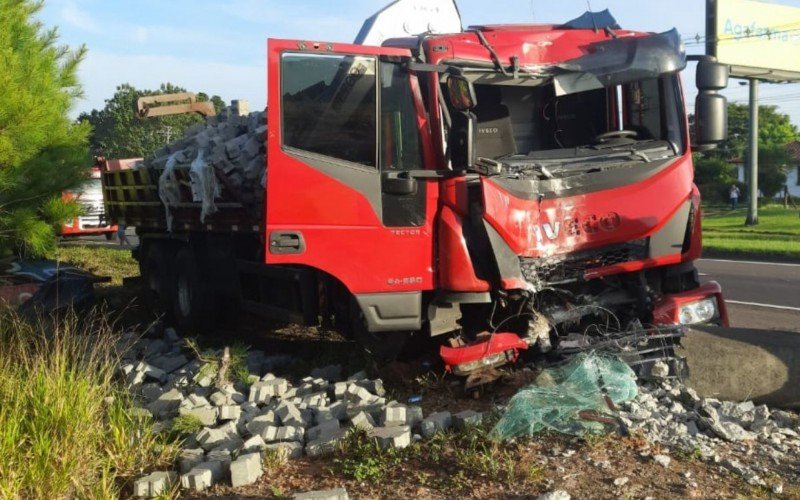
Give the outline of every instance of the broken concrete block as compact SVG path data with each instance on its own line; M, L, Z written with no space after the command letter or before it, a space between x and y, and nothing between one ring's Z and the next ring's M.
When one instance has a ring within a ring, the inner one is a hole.
M292 441L290 442L284 442L268 444L265 446L265 450L273 450L281 460L286 460L302 458L304 446L300 442Z
M348 412L347 405L341 401L337 401L329 406L328 410L334 418L341 421L348 419Z
M349 382L355 382L363 380L367 380L368 376L366 372L362 370L354 374L347 378L348 383Z
M196 418L206 427L214 425L217 421L219 414L219 409L214 407L198 407L194 408L180 408L179 415L184 416L190 416Z
M370 437L374 437L382 449L395 448L399 449L404 448L410 445L412 436L411 435L410 427L406 426L393 426L389 427L374 427L369 433Z
M482 422L483 418L483 414L472 410L466 410L452 415L452 424L455 429L461 431L469 427L479 426Z
M163 340L159 339L156 339L149 342L146 347L144 351L143 356L145 359L149 358L154 357L164 352L167 348L167 344Z
M142 385L139 390L142 397L145 401L150 402L157 400L164 392L163 388L159 384L155 383L148 383Z
M183 449L179 458L180 473L188 473L190 470L204 461L205 454L204 450L199 448L195 449Z
M260 478L263 473L260 453L251 453L242 455L236 460L232 462L230 466L231 483L234 488L255 483Z
M283 396L289 389L289 385L287 380L279 378L274 379L264 380L253 383L250 388L249 401L264 403L268 402L271 398Z
M193 408L206 407L211 407L211 405L207 399L203 396L196 393L192 393L194 394L189 394L182 404L183 407Z
M134 497L150 498L168 494L172 488L177 479L177 474L174 472L154 472L148 475L138 479L134 483Z
M334 400L339 401L343 399L347 390L349 383L345 382L337 382L332 385L332 396Z
M243 440L238 436L232 438L221 443L209 451L208 455L213 452L218 451L222 451L230 453L228 454L233 454L239 451L243 445Z
M238 420L241 415L241 407L234 405L226 405L219 407L219 420L221 421Z
M313 491L302 493L297 493L293 496L293 500L349 500L349 496L344 488L336 488L338 489Z
M446 411L433 414L423 420L420 425L421 434L426 438L430 438L437 432L444 431L450 428L452 421L451 413Z
M364 380L357 382L358 385L368 390L372 394L381 397L385 395L385 391L382 379L376 379L372 380Z
M326 407L313 409L313 420L316 425L320 425L330 421L339 421L334 416L330 410L330 409Z
M206 461L211 462L215 461L222 463L223 475L228 470L232 460L231 451L224 449L216 449L211 451L206 454Z
M211 487L219 481L220 481L223 475L223 467L221 463L216 461L212 462L203 462L192 469L187 473L181 476L181 486L185 489L191 489L200 492L205 490Z

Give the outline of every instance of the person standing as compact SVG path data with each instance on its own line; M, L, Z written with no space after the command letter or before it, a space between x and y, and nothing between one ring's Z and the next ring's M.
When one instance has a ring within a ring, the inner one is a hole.
M731 209L734 210L737 208L739 198L741 193L737 185L733 183L729 190L729 197Z
M130 242L127 237L126 232L126 224L119 224L117 231L118 241L120 246L126 246L130 247L131 246Z

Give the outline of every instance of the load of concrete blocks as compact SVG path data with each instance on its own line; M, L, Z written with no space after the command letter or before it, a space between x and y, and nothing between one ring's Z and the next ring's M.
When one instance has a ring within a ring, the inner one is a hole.
M219 115L205 118L205 121L189 127L181 138L166 145L144 160L143 166L161 171L159 194L167 208L188 201L181 193L182 177L178 171L188 171L191 182L192 201L203 203L201 220L217 211L217 202L238 203L257 210L263 203L266 183L266 138L267 128L265 111L248 112L248 107L245 101L234 101L233 105Z

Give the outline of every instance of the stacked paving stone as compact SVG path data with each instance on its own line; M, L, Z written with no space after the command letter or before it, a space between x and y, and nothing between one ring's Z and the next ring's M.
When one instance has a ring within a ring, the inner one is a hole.
M309 376L294 382L272 373L290 365L293 360L288 356L267 355L260 351L249 351L246 360L250 375L250 384L234 383L219 387L215 386L215 374L188 352L183 341L168 327L158 339L139 339L129 336L120 372L135 396L141 412L155 418L157 430L169 431L174 419L181 416L194 416L205 427L185 440L179 463L179 478L173 473L155 473L135 481L137 496L151 497L169 489L177 480L184 489L202 491L226 480L235 487L254 483L262 474L263 453L272 452L285 459L326 456L333 453L350 428L361 427L383 448L404 448L413 441L453 427L460 429L481 423L481 413L467 411L454 415L447 412L436 413L425 418L420 407L387 400L381 379L369 379L363 371L344 378L341 367L336 365L312 370Z
M649 441L689 452L698 452L704 460L720 464L724 468L739 475L752 485L767 486L760 473L768 473L744 465L735 459L722 458L721 447L749 454L754 452L759 456L768 457L778 465L800 452L800 437L797 417L789 412L769 409L766 405L757 406L750 402L737 403L709 398L700 398L694 390L675 380L664 379L640 385L639 395L631 402L621 405L621 420L632 430L642 432Z
M188 128L182 138L165 146L146 159L144 163L146 167L164 170L171 161L174 168L182 168L189 169L202 153L202 162L216 172L216 177L223 180L222 184L225 189L216 193L218 197L224 191L226 201L238 201L247 206L258 206L263 200L266 172L266 117L263 111L240 115L237 107L230 107L219 115L206 118L204 122ZM192 177L193 191L203 191L202 182Z

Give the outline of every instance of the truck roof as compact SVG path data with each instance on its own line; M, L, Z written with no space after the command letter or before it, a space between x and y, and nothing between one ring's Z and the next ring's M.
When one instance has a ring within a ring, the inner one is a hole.
M512 57L517 57L521 66L559 63L585 55L592 44L612 39L611 33L601 30L566 28L550 24L532 25L527 23L518 25L489 25L472 27L461 33L442 35L429 35L424 40L423 47L430 63L437 63L443 61L491 61L491 56L475 32L479 30L497 54L499 60L510 61ZM627 30L614 30L613 37L640 37L648 33Z

